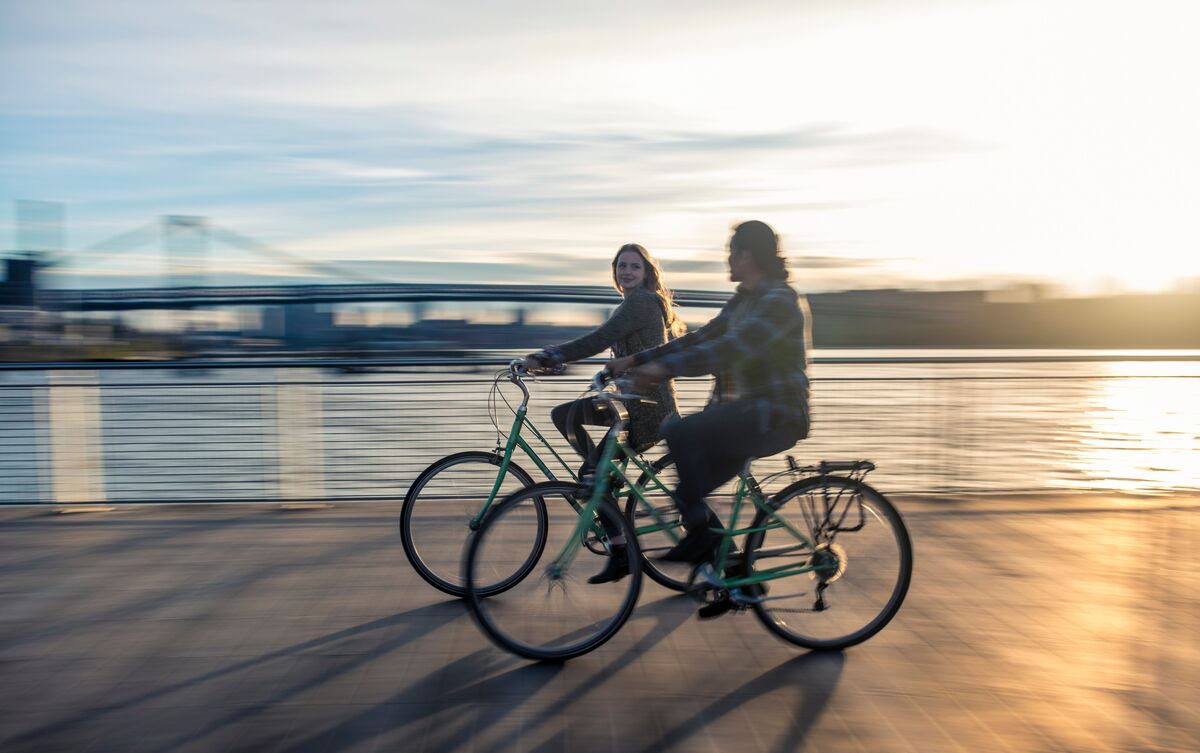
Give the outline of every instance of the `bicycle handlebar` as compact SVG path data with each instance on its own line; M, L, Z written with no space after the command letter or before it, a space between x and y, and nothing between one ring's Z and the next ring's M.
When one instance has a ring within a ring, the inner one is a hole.
M637 393L633 390L632 380L626 377L619 377L610 372L607 367L594 374L590 389L599 396L606 399L637 401L649 404L654 404L657 402ZM605 390L610 385L616 386L616 391Z
M606 386L615 380L615 376L607 368L603 368L594 375L590 386L590 390L598 393L603 392Z
M636 393L633 388L632 380L627 377L617 377L605 367L594 375L589 389L603 399L634 401L650 404L656 404L656 402ZM528 401L529 396L528 389L523 382L523 377L532 376L537 372L526 368L524 359L512 359L508 365L509 380L518 385ZM616 386L615 391L606 389L610 386Z

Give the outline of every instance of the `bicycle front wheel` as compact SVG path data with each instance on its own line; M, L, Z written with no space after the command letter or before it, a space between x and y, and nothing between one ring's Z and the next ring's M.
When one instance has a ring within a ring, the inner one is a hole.
M759 512L752 527L765 529L749 534L746 546L750 575L765 577L778 576L742 590L762 600L755 604L755 612L767 628L786 640L809 649L835 650L861 643L881 630L897 614L910 585L913 557L911 541L899 513L883 495L866 485L847 478L826 476L803 479L784 489L769 502L774 514Z
M643 560L643 570L652 580L669 589L681 592L688 591L689 576L694 568L692 564L664 562L659 557L678 543L685 534L680 513L670 493L678 486L678 476L671 454L666 454L649 465L654 474L642 473L637 482L638 487L644 490L643 499L632 493L628 494L625 513L636 533Z
M496 454L478 451L470 451L451 455L438 460L422 472L409 488L402 507L399 525L403 549L414 570L430 585L450 595L461 597L467 592L461 575L463 550L471 533L470 523L483 509L499 474L500 459ZM544 542L546 522L544 505L534 503L535 512L524 562L514 563L514 570L497 577L490 587L491 594L503 590L527 574L540 552L534 552L539 542ZM532 477L517 465L510 463L493 505L512 492L533 485Z
M640 552L627 522L613 504L601 504L580 540L576 540L580 510L587 504L586 491L578 484L547 481L513 493L490 512L467 546L464 568L469 609L484 633L500 647L533 660L565 660L592 651L617 633L634 609L641 587ZM538 499L545 502L548 519L547 540L541 557L527 577L503 593L489 597L478 586L492 582L496 573L511 572L530 549L529 532L536 516ZM609 557L619 557L630 573L616 582L589 584L587 579L605 567ZM563 551L574 552L564 559Z

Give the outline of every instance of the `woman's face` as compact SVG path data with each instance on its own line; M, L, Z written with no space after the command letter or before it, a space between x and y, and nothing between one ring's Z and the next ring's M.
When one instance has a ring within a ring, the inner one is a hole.
M615 269L616 279L621 288L625 292L643 285L645 278L645 264L640 254L634 251L625 251L618 256Z

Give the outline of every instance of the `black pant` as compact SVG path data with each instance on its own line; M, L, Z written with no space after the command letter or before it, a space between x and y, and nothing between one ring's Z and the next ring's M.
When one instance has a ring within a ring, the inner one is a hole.
M596 445L585 430L583 425L612 426L612 414L602 404L598 406L592 398L584 398L555 406L551 411L551 417L555 426L568 442L585 460L584 466L580 468L580 477L585 476L589 464L593 469L600 459ZM601 526L610 537L616 536L620 529L606 517L601 516Z
M555 406L551 412L551 418L555 426L573 448L586 460L594 463L598 460L595 443L584 429L584 425L611 426L612 422L611 412L602 405L597 406L592 398L584 398Z
M807 422L765 422L758 401L735 401L712 406L699 413L666 423L664 431L680 479L676 494L686 528L695 529L704 526L712 513L703 500L708 494L737 475L748 459L773 455L788 449L807 434Z

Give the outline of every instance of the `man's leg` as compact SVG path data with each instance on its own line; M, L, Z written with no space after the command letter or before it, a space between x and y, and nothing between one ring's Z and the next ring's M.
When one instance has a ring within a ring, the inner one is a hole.
M710 512L704 500L709 493L735 476L740 469L740 463L724 449L723 445L728 441L727 406L715 406L702 412L670 422L664 428L664 433L679 476L676 496L685 525L691 531L707 525Z
M711 512L704 500L707 495L736 476L748 459L775 454L790 447L802 434L789 427L778 427L776 431L767 430L763 423L758 404L752 401L737 401L708 408L702 412L668 424L664 430L680 479L676 494L685 525L689 534L682 543L663 557L680 561L691 561L704 556L718 538L707 533Z
M744 447L758 429L758 422L751 417L756 414L751 405L735 402L711 407L702 412L669 424L664 430L680 479L676 494L687 535L662 558L667 561L698 562L706 558L720 539L720 535L709 530L716 517L704 501L707 495L736 476L751 453Z

